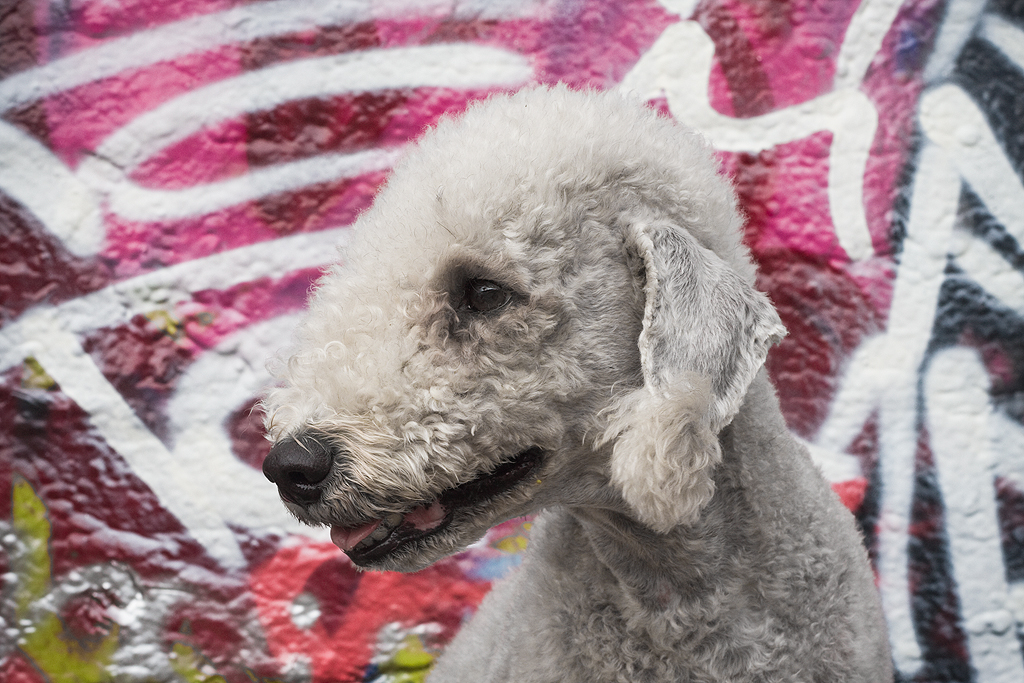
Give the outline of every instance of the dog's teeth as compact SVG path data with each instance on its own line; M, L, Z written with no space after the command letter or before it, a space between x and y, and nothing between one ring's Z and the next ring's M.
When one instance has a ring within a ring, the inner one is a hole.
M382 524L381 524L368 536L366 540L372 542L376 542L384 539L393 529Z
M375 544L385 539L399 526L404 522L404 516L400 513L391 513L381 519L375 529L369 534L364 537L359 543L355 545L355 549L361 549Z

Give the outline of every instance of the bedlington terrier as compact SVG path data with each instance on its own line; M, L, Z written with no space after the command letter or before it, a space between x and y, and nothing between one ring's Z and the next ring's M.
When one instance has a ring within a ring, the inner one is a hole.
M474 542L499 521L539 512L523 564L511 577L499 582L438 661L430 681L598 683L608 681L793 681L889 683L893 678L885 628L868 558L854 521L787 429L763 365L769 347L786 333L768 298L754 289L755 268L740 241L742 222L732 190L700 136L622 97L554 87L495 97L436 127L399 163L373 206L359 218L342 262L320 280L277 388L266 397L267 428L274 445L263 467L292 514L305 523L330 526L332 539L359 568L413 572Z

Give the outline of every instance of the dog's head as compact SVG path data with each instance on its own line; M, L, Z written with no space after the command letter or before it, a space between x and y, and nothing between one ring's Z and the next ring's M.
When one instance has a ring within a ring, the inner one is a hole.
M307 523L331 525L333 539L359 565L381 569L414 570L468 545L495 523L551 505L597 505L619 509L660 532L694 519L714 493L712 474L720 456L717 434L733 418L770 345L785 333L767 298L753 289L754 269L739 239L741 225L732 191L700 137L612 94L579 93L556 87L494 98L430 132L396 169L372 208L360 218L344 260L320 282L278 387L265 401L273 447L264 468L293 514Z

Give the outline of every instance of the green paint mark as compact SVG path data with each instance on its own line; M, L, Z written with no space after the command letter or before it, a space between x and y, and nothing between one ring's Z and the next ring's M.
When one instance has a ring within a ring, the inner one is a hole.
M20 476L15 475L12 498L12 526L23 550L11 558L12 568L18 577L17 589L15 593L16 617L20 620L24 618L32 604L46 593L49 587L51 576L51 564L48 546L51 530L45 507L28 482Z
M66 632L60 619L54 613L46 613L42 620L23 630L19 646L54 683L102 683L113 679L106 669L118 645L118 628L115 624L110 632L97 644L91 647L82 643Z
M18 577L14 596L16 621L20 628L17 643L20 649L45 676L48 683L106 683L114 680L107 668L119 646L119 628L115 623L99 642L83 642L67 629L58 615L52 612L33 613L33 605L46 596L52 587L50 543L51 529L45 505L25 478L15 474L12 495L12 526L19 541L18 551L11 556L11 569ZM181 643L175 643L169 656L172 667L185 683L227 683L225 677L217 673L211 661L194 648ZM281 683L270 679L262 679L246 668L245 673L252 683ZM423 676L395 679L395 683L422 683ZM191 630L186 623L181 630L186 633ZM419 662L412 653L411 663Z
M244 667L243 671L247 678L249 679L250 683L284 683L279 679L263 678L259 677L250 669Z
M56 614L47 613L22 628L17 645L53 683L101 683L113 679L105 669L118 645L118 629L116 624L103 639L91 646L82 643L64 629L64 625ZM51 559L48 546L51 533L51 527L45 506L27 481L20 476L15 475L12 498L12 525L23 549L11 558L12 568L18 579L15 595L15 612L19 624L28 619L32 604L45 596L51 585Z
M196 649L177 641L173 646L170 658L172 668L188 683L227 683L224 677L216 673L211 662Z

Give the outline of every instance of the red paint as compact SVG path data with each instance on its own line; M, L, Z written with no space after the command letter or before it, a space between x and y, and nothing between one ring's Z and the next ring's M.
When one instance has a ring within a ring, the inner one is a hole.
M267 440L263 424L264 413L258 404L259 398L253 398L230 416L225 426L231 441L232 451L236 458L255 469L260 470L265 459L269 453L272 444Z
M900 10L861 86L861 90L871 99L878 114L878 128L866 166L864 180L864 200L865 214L876 252L888 257L891 253L890 240L893 223L893 206L900 194L908 192L906 172L914 150L913 143L917 134L916 123L917 100L923 88L919 70L906 70L902 67L898 49L900 32L911 31L921 35L920 51L926 55L934 39L939 17L945 6L941 0L926 0L916 3L906 3ZM888 309L892 291L877 288L869 294L878 300L881 312ZM874 281L878 284L889 283L894 278L881 276Z
M643 53L653 44L667 26L678 19L653 0L634 0L630 2L602 2L598 0L583 0L576 3L566 3L558 8L539 36L542 47L534 56L538 79L545 83L563 82L577 88L589 87L608 88L621 81Z
M241 50L243 70L254 71L272 64L300 59L337 54L380 47L381 43L374 22L362 22L338 26L326 26L301 32L261 37L244 44Z
M831 133L821 132L800 140L780 145L772 150L777 165L775 179L778 190L768 207L771 219L765 229L751 245L755 252L782 249L793 250L827 259L833 267L848 262L848 257L836 238L829 207L828 190L828 176L830 157Z
M475 607L489 588L489 584L464 580L452 559L444 560L417 574L367 573L357 579L333 544L304 543L283 548L275 557L251 573L251 588L271 654L286 661L291 653L303 653L312 660L313 682L358 681L369 662L378 630L394 620L407 625L435 622L442 626L441 640L448 641L459 626L466 609ZM290 609L293 601L303 591L319 593L330 607L310 629L301 629L291 620ZM331 587L310 587L310 581L333 583Z
M151 222L135 221L109 214L106 218L108 239L103 256L113 261L119 280L178 263L200 258L231 249L276 238L280 235L268 227L254 215L251 206L244 204L194 218Z
M957 346L976 349L987 372L990 385L990 390L993 396L1011 396L1021 388L1021 384L1024 379L1024 368L1021 363L1024 359L1024 350L1016 339L987 339L978 331L969 324L957 338Z
M182 321L185 336L179 343L195 350L212 348L229 336L241 330L251 324L300 310L306 305L308 294L323 271L317 268L291 270L281 278L262 278L250 281L222 290L205 290L194 293L192 300L177 305L174 310L175 316Z
M60 618L65 630L65 634L72 637L90 649L111 632L114 622L108 609L118 603L115 595L98 588L68 599L61 610Z
M728 53L748 45L754 59L767 79L775 108L780 109L808 101L831 90L836 59L848 24L856 8L856 3L840 3L827 0L790 0L783 2L772 0L723 0L711 12L725 17L725 21L733 23L746 39L735 38L729 43L723 45L725 54L718 56L723 63L752 59Z
M265 196L253 202L250 209L251 215L265 224L279 236L345 226L354 222L359 214L370 207L377 189L382 185L387 175L385 171L367 173L352 179L343 179L313 185L294 191Z
M250 281L222 290L205 290L194 293L192 305L201 306L216 319L218 311L231 311L242 315L247 323L265 320L304 308L309 294L315 282L324 272L318 268L307 268L292 271L279 278L262 278ZM222 326L216 332L217 341L241 328ZM207 347L215 343L207 330L205 339ZM198 335L189 335L198 342Z
M375 22L376 34L382 48L396 47L413 44L430 44L468 42L495 46L514 50L523 54L532 54L544 49L544 45L538 38L548 17L495 19L453 19L440 12L435 12L433 16L406 16L381 19Z
M793 251L828 261L832 267L841 267L849 262L835 235L829 211L828 188L829 153L831 133L817 133L806 138L765 150L756 155L722 153L724 172L733 176L741 206L748 218L744 240L756 257L762 252Z
M167 623L155 626L170 629L166 647L170 651L170 640L187 640L213 661L231 683L249 682L245 667L269 676L280 673L275 662L267 655L258 635L249 626L253 619L253 605L246 586L246 576L226 575L122 460L90 426L86 415L59 390L17 389L21 373L7 373L0 390L0 455L0 479L0 493L3 497L2 515L10 517L11 470L25 477L45 505L52 530L49 545L54 580L62 578L72 569L99 563L116 562L138 575L144 588L174 588L182 597ZM109 625L107 611L113 597L101 591L68 601L61 615L70 636L88 643L101 636ZM268 554L268 540L239 535L240 544L247 557L258 561ZM22 672L21 668L0 680L34 680L14 678ZM186 621L190 623L188 636L178 633Z
M103 2L75 2L66 7L48 6L48 3L39 3L40 33L49 40L44 42L51 60L100 44L143 29L153 28L199 15L208 14L248 3L248 0L163 0L159 3L154 3L150 0L122 0L114 4Z
M246 148L250 165L255 168L292 161L325 153L354 153L379 146L382 131L387 127L393 111L403 105L407 98L405 92L387 91L382 93L364 93L328 98L293 101L269 111L250 114L247 118L248 143Z
M856 457L860 462L861 471L869 475L875 471L879 462L879 429L877 412L873 412L864 425L860 432L846 448L846 452Z
M233 600L214 601L200 593L195 600L182 601L167 618L165 628L168 650L172 641L182 642L198 651L212 662L219 673L227 673L231 683L251 683L239 669L259 664L265 666L271 663L265 653L246 637L245 623L251 618L251 601L243 594L232 596Z
M19 204L0 192L0 324L7 323L34 306L48 304L53 305L102 288L108 283L110 276L106 266L96 260L74 256L30 214Z
M118 280L163 267L300 232L310 232L347 225L372 204L373 196L385 177L384 172L374 172L352 179L344 179L266 197L254 202L240 204L197 217L153 222L135 221L114 215L107 215L107 244L102 256L114 262Z
M173 515L165 510L150 490L92 428L85 413L59 390L26 389L19 387L20 372L6 374L0 388L0 444L0 453L12 469L0 472L5 478L0 491L6 491L4 505L10 505L10 471L25 477L46 506L52 532L50 544L53 575L60 576L71 569L98 562L115 561L126 563L144 577L172 579L191 564L200 569L197 578L217 567Z
M868 487L868 481L862 477L858 477L847 481L833 483L831 486L834 492L838 495L844 506L848 508L852 513L856 514L859 510L864 500Z
M321 611L320 622L327 636L333 636L343 624L354 599L362 575L342 553L336 553L333 557L321 563L310 575L303 587L303 591L315 597Z
M238 46L229 45L122 72L114 76L85 84L51 96L45 99L52 149L70 168L75 168L83 157L93 151L109 136L139 116L179 96L240 73Z
M744 118L760 115L771 111L775 104L773 93L767 76L742 29L732 13L723 5L707 3L700 5L694 17L702 26L715 45L715 58L709 80L709 99L712 106L722 114Z
M0 79L32 67L37 63L38 55L34 16L34 4L32 0L7 0L0 18Z
M30 662L28 658L19 651L16 652L0 663L0 679L8 683L50 683L45 675L41 672Z
M404 105L390 112L387 126L381 131L380 144L385 147L393 147L407 143L417 138L429 127L435 124L444 116L456 116L465 110L472 102L485 98L495 90L453 90L441 88L420 88L409 93Z
M249 168L246 152L246 128L242 119L230 119L218 123L158 151L128 175L131 180L141 186L156 189L174 190L225 180L246 174Z
M1024 493L1021 489L1023 483L1012 481L1003 477L995 477L995 485L1002 551L1007 565L1007 581L1012 583L1024 579Z
M783 411L792 430L811 439L826 416L833 395L843 375L846 360L865 336L880 330L880 316L854 276L847 272L848 263L832 232L821 228L830 224L827 212L827 136L818 135L756 154L722 154L724 170L734 178L740 205L747 218L745 239L760 267L758 287L769 294L789 332L786 338L769 352L767 367L778 390Z
M789 333L781 342L770 350L766 366L777 388L783 412L791 429L806 438L813 438L828 412L831 401L845 370L845 362L866 336L879 331L880 324L871 306L854 282L839 269L796 252L779 250L757 254L761 269L758 278L758 288L768 293Z
M113 387L125 398L136 414L154 434L166 441L167 435L167 419L164 410L167 401L174 391L177 379L194 358L193 352L179 343L168 333L140 314L124 326L95 330L83 339L83 349L92 356L97 366Z

